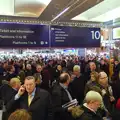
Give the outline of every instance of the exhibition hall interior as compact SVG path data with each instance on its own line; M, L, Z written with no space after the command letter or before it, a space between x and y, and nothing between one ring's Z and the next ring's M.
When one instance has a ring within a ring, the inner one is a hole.
M0 0L0 120L120 120L120 0Z

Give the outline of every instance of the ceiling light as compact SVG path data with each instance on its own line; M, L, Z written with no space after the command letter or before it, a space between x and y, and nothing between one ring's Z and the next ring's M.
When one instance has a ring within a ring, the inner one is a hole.
M70 7L69 7L65 9L53 19L51 20L52 22L58 18L70 9Z
M20 12L15 15L20 16L24 16L22 17L30 16L34 17L38 16L34 13L28 12Z

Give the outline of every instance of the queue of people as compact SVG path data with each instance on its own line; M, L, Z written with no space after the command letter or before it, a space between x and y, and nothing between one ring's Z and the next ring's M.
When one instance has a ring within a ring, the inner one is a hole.
M26 120L76 120L76 119L81 120L107 120L109 119L116 120L120 117L115 117L120 115L120 92L119 83L120 85L119 79L120 63L116 60L107 60L103 58L97 61L97 57L88 57L87 60L83 58L79 58L78 56L64 56L60 59L56 58L52 58L47 61L41 57L35 56L35 58L22 59L14 60L7 60L3 62L0 62L0 107L3 112L2 116L2 120L10 120L14 118L14 120L24 120L25 117L19 117L21 114L26 115ZM78 103L69 105L73 100L77 100ZM68 107L64 107L62 106L68 103ZM37 57L39 59L34 59Z

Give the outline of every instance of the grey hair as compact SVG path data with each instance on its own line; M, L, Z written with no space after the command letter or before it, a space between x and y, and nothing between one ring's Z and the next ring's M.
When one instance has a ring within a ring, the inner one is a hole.
M80 71L80 66L79 65L75 65L73 68L73 71Z
M26 68L31 67L31 64L28 64L27 63Z
M89 91L86 95L85 100L88 104L90 101L98 101L102 103L103 101L102 97L98 92L94 91Z

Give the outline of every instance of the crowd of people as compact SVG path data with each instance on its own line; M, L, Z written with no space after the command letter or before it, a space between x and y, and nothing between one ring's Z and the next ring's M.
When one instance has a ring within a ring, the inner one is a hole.
M2 120L77 120L119 120L120 112L120 69L120 65L119 61L113 58L109 59L105 57L91 56L82 57L71 55L63 56L51 56L47 57L37 56L31 56L20 59L14 56L13 59L7 59L0 61L0 107L3 112L2 115ZM77 100L77 104L70 104L73 100ZM68 104L67 107L62 107L66 104Z

